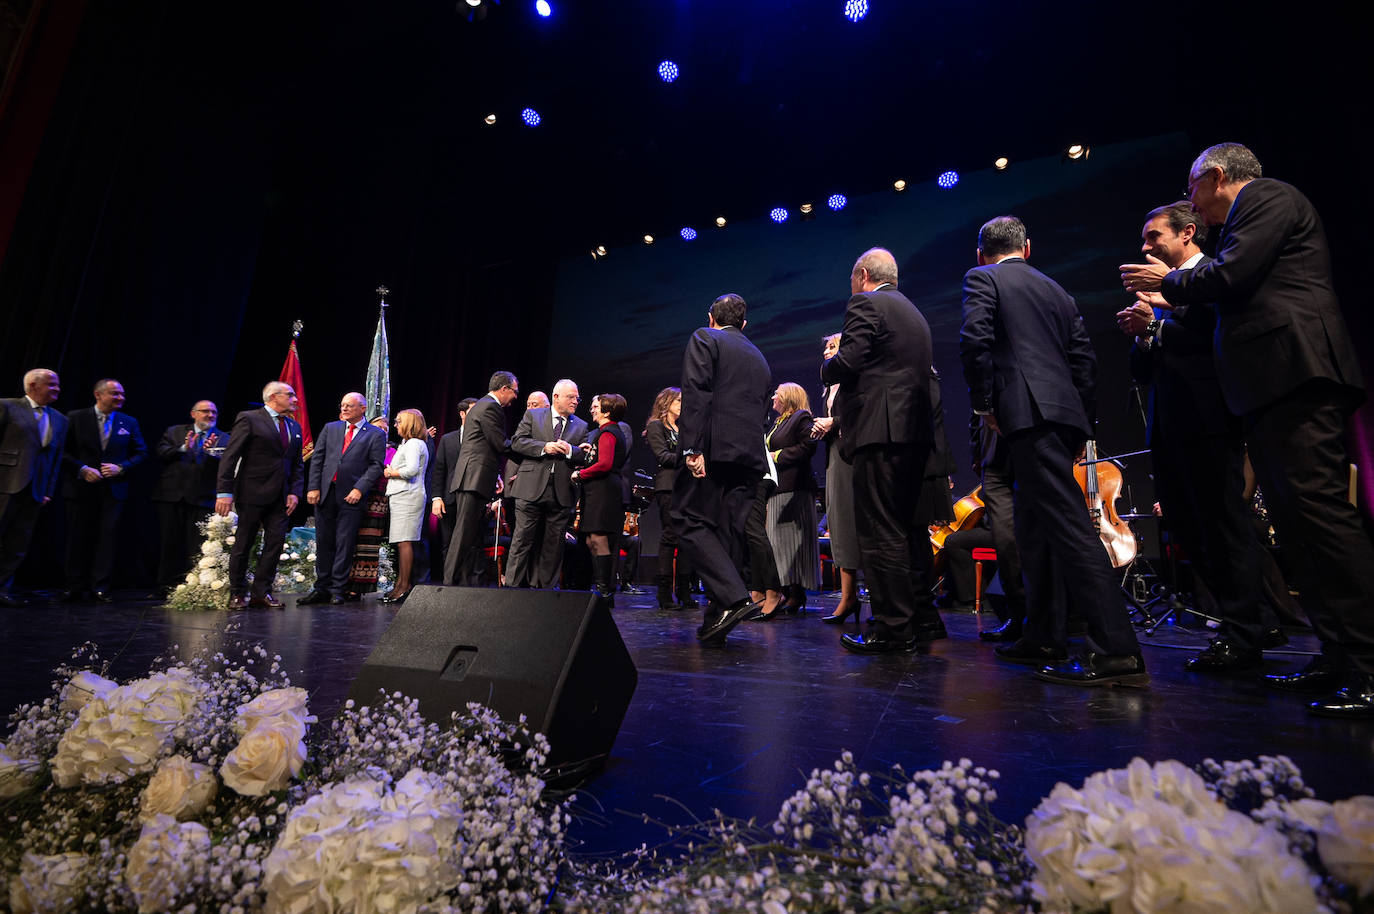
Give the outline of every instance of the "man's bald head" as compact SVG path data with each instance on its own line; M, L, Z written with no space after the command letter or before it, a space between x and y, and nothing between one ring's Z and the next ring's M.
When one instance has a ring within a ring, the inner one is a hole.
M882 284L897 285L898 279L897 265L894 256L886 249L875 247L863 253L855 263L851 273L851 289L853 293L872 291Z

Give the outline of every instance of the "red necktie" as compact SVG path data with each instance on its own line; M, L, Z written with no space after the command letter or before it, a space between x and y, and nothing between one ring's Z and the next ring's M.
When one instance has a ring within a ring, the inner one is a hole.
M284 450L289 447L290 437L285 422L285 417L279 415L276 419L278 424L279 437Z
M343 445L343 453L346 453L351 443L356 429L356 425L350 424L348 427Z

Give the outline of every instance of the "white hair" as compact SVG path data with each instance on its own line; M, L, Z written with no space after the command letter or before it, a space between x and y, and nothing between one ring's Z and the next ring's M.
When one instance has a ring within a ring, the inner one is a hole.
M56 377L56 372L45 368L35 368L26 372L23 378L23 384L26 391L38 384L43 377L49 375Z
M271 381L265 385L262 391L262 398L264 403L277 393L290 389L290 385L280 381Z

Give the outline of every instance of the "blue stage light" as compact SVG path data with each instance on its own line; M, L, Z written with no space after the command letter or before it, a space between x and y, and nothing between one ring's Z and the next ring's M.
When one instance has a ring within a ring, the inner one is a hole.
M837 193L830 196L827 201L828 207L833 211L838 211L844 208L847 204L847 198L842 194Z
M522 109L521 116L526 125L532 127L538 126L541 122L541 118L538 112L531 108L527 108Z
M551 15L552 10L548 0L536 0L535 9L538 15L546 18Z
M858 22L866 16L869 10L869 4L868 0L846 0L844 7L844 16L852 22Z
M692 241L696 239L698 234L695 229L688 227L681 228L680 235L684 241Z
M677 79L679 75L679 68L672 60L663 60L658 67L658 73L661 79L666 83L671 83Z
M959 182L959 176L957 172L951 170L943 173L937 178L937 182L938 186L944 189L951 189Z
M788 210L782 207L777 207L772 209L769 215L773 222L780 224L784 222L789 218L789 214Z

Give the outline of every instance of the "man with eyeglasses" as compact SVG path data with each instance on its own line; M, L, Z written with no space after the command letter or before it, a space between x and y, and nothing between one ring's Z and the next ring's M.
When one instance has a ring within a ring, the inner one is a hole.
M157 584L165 596L180 582L192 564L192 557L200 548L201 536L197 525L213 512L216 495L216 482L222 454L229 441L229 434L216 426L218 411L215 402L200 399L190 410L191 423L179 423L168 427L156 446L155 454L164 467L151 497L158 510L161 533L161 547Z
M470 554L479 545L484 528L484 509L498 491L500 461L509 450L511 441L507 435L505 409L519 397L518 380L511 372L497 371L490 377L488 393L471 406L463 420L461 446L453 476L457 493L454 507L455 527L445 559L444 580L449 586L472 581L459 581L460 569L471 568Z
M1260 162L1251 150L1237 143L1224 143L1205 149L1191 165L1187 195L1209 225L1221 227L1214 260L1191 270L1172 270L1159 259L1120 266L1123 285L1147 303L1164 308L1213 301L1217 308L1216 365L1228 408L1241 417L1250 457L1276 528L1297 571L1304 607L1322 643L1322 654L1296 673L1264 677L1271 687L1326 695L1310 705L1312 713L1345 717L1374 717L1374 549L1354 505L1348 501L1344 438L1348 417L1364 398L1364 386L1355 352L1334 292L1327 239L1315 209L1302 193L1286 183L1263 177Z

